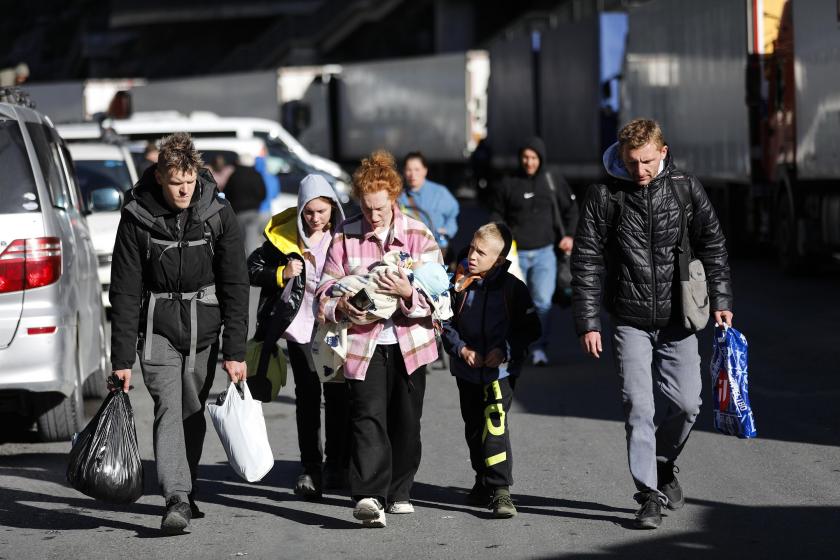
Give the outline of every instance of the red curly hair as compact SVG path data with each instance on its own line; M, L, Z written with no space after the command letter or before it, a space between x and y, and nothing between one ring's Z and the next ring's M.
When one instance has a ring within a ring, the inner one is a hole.
M403 180L397 170L394 156L386 150L377 150L368 157L363 159L353 175L353 193L356 198L361 198L362 195L386 190L391 200L395 200L403 190Z

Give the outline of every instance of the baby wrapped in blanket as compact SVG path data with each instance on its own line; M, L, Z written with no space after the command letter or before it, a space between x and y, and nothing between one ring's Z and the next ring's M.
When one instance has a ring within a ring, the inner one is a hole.
M398 309L398 297L377 292L377 280L387 272L394 272L403 269L407 272L408 279L417 290L428 302L432 309L432 318L435 325L452 317L452 312L449 291L449 275L443 265L436 263L428 263L417 266L409 254L398 250L393 250L386 253L380 261L366 268L357 269L334 284L329 293L329 297L340 297L348 294L355 295L363 290L372 303L363 319L354 321L357 324L367 324L383 319L389 319ZM345 358L347 329L350 325L350 321L345 319L339 323L328 323L319 326L313 339L312 354L316 370L323 381L335 380Z

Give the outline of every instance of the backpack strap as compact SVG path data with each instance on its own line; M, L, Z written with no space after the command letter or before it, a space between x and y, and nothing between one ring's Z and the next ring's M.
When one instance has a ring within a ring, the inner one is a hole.
M686 175L676 174L669 177L669 185L673 195L677 201L680 208L680 233L678 245L681 251L690 252L690 245L688 231L690 225L688 216L692 206L690 190L691 184L690 180Z
M217 240L221 237L224 232L224 228L219 211L211 215L204 221L205 233L205 238L210 246L211 254L215 254L215 247Z
M607 230L607 244L614 239L623 214L626 193L623 189L617 188L611 188L607 185L608 194L606 220Z
M691 260L691 250L689 232L689 223L688 212L692 207L690 189L691 186L690 179L684 175L678 174L669 176L669 183L672 193L677 201L680 209L680 231L678 241L676 248L680 280L684 281L690 279L689 270L689 263Z
M557 199L557 193L551 173L546 170L546 178L549 189L551 191L552 213L556 235L561 239L567 235L565 226Z

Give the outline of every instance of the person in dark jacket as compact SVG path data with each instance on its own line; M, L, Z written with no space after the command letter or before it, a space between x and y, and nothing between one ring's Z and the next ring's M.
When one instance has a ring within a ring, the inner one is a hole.
M682 488L674 475L674 464L687 440L700 408L701 379L697 337L682 325L677 252L682 223L682 209L676 188L688 188L691 204L685 208L692 252L705 268L711 306L716 324L732 325L732 295L725 239L713 208L701 184L694 177L676 168L657 122L638 118L621 129L617 142L605 152L603 162L612 179L608 184L593 185L587 190L572 258L573 311L578 335L585 352L598 359L602 351L601 299L612 320L614 351L624 407L630 470L638 491L635 498L641 506L635 516L638 528L653 529L661 524L661 506L676 510L684 504Z
M548 361L546 350L550 331L549 316L558 273L555 247L568 254L573 248L573 236L577 226L578 210L574 195L562 175L547 171L544 142L536 137L525 142L519 153L520 167L516 174L506 177L496 189L491 202L491 219L505 222L512 230L518 256L518 262L535 304L542 327L542 336L534 345L532 358L534 365L546 365Z
M138 352L144 381L154 401L154 445L158 480L167 505L161 527L168 535L182 531L192 518L203 517L194 502L195 482L205 434L204 405L213 382L219 349L219 332L224 325L222 366L234 383L246 378L245 353L249 291L245 259L237 219L227 202L217 196L216 186L187 133L177 133L161 140L158 163L146 171L127 197L118 228L111 269L112 339L111 359L113 371L126 391L130 388L131 368Z
M506 259L512 240L511 231L502 223L490 223L479 228L472 239L466 259L459 264L455 279L454 317L443 325L443 342L445 350L451 355L450 371L456 378L460 399L460 406L471 463L475 473L475 482L467 501L474 505L489 506L497 518L508 518L517 514L509 493L512 482L512 457L508 421L515 383L530 344L539 338L541 329L537 313L525 284L508 272L509 263Z
M323 454L320 441L321 384L315 371L310 349L318 303L315 296L334 230L344 219L343 209L329 183L319 174L305 176L298 191L298 205L273 216L265 228L265 242L249 256L248 266L251 283L261 289L255 338L272 347L280 337L286 339L295 385L297 429L302 468L294 489L295 493L309 499L319 499L323 488L340 488L346 485L349 454L347 446L349 439L349 407L347 387L344 383L329 382L324 385L325 413L325 449ZM292 291L287 298L281 297L286 287ZM322 476L324 454L326 459Z
M223 190L224 195L235 212L239 222L246 252L251 251L261 244L260 231L262 224L260 218L260 209L266 197L266 186L262 176L255 168L256 159L245 155L241 155L227 181Z

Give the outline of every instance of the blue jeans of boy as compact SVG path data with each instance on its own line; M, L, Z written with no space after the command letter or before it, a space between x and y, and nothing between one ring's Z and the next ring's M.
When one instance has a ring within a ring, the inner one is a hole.
M540 248L529 250L518 250L519 264L534 303L542 328L542 337L534 343L533 348L545 351L549 334L549 315L551 308L553 295L556 283L557 263L553 245L548 245Z

